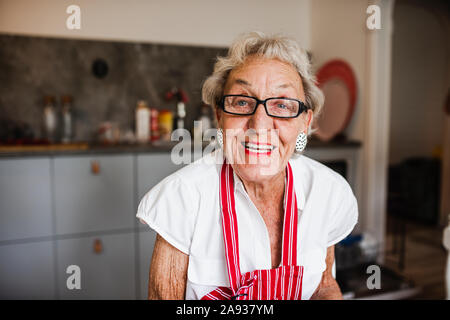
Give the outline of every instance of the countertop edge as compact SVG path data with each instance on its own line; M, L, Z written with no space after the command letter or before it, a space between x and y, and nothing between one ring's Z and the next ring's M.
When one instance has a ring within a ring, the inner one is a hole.
M83 155L106 154L140 154L163 153L170 153L176 145L181 148L190 148L193 153L200 147L198 145L190 144L182 144L178 143L172 143L157 145L153 144L141 145L98 145L94 144L90 145L86 148L75 149L71 150L32 150L10 151L0 151L0 159L5 158L17 158L40 157L58 157ZM314 140L308 143L307 150L334 149L351 149L360 148L362 144L359 141L351 140L343 142L327 142L329 143ZM215 147L214 143L204 142L200 148L204 149L209 146Z

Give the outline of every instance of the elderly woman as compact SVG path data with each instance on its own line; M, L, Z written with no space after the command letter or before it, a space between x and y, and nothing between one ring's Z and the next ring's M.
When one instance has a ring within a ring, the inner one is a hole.
M313 117L318 114L323 103L323 95L315 85L306 53L290 38L251 33L238 38L231 46L227 56L218 59L212 75L204 82L202 95L204 102L214 107L218 126L217 140L221 148L167 177L145 195L139 206L137 216L158 233L151 262L149 280L149 299L341 299L342 295L334 276L334 245L351 233L357 221L357 203L349 185L341 176L325 166L302 155Z

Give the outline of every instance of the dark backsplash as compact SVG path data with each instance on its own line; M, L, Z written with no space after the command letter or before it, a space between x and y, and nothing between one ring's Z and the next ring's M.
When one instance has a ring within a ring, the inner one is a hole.
M201 104L201 84L212 71L216 56L226 54L226 48L214 48L143 43L129 43L105 41L58 39L4 35L0 35L0 123L24 123L30 126L36 137L41 137L43 102L44 95L52 95L56 97L59 105L61 96L67 94L72 95L74 100L75 140L91 141L100 123L104 121L114 121L123 129L134 129L134 110L139 99L147 100L150 107L175 111L176 101L165 101L165 93L174 86L183 89L188 95L186 127L192 129L194 120L198 117ZM97 59L103 59L108 64L108 74L103 78L97 78L92 71L92 64Z

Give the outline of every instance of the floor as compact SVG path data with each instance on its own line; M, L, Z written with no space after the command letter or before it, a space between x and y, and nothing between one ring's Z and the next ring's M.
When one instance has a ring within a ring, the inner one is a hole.
M412 281L415 285L421 287L421 292L413 299L445 299L446 295L445 282L445 272L447 260L447 252L442 244L442 237L443 227L429 226L415 222L407 221L401 221L388 215L385 255L385 265L399 274ZM400 268L400 243L402 226L405 234L404 243L404 267Z

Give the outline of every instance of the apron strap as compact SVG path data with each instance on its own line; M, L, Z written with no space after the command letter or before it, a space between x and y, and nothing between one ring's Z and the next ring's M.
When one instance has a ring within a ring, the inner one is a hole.
M286 170L286 182L284 204L285 209L284 218L283 230L282 259L282 265L286 266L293 265L297 265L297 234L298 216L296 196L293 183L293 179L292 168L288 162Z
M234 185L233 171L230 165L224 161L221 172L220 187L220 196L222 211L222 227L224 238L225 252L229 279L231 288L233 292L233 295L235 295L240 286L241 278L239 253L238 232L237 218L235 210Z
M230 285L234 296L241 286L241 278L239 250L238 231L237 215L235 209L234 184L233 170L230 164L229 165L225 159L221 169L220 182L220 198L222 214L222 228L224 239L226 261ZM297 204L293 181L292 169L288 162L286 170L286 182L284 200L284 216L282 246L282 263L284 266L297 265L297 225L298 221Z

